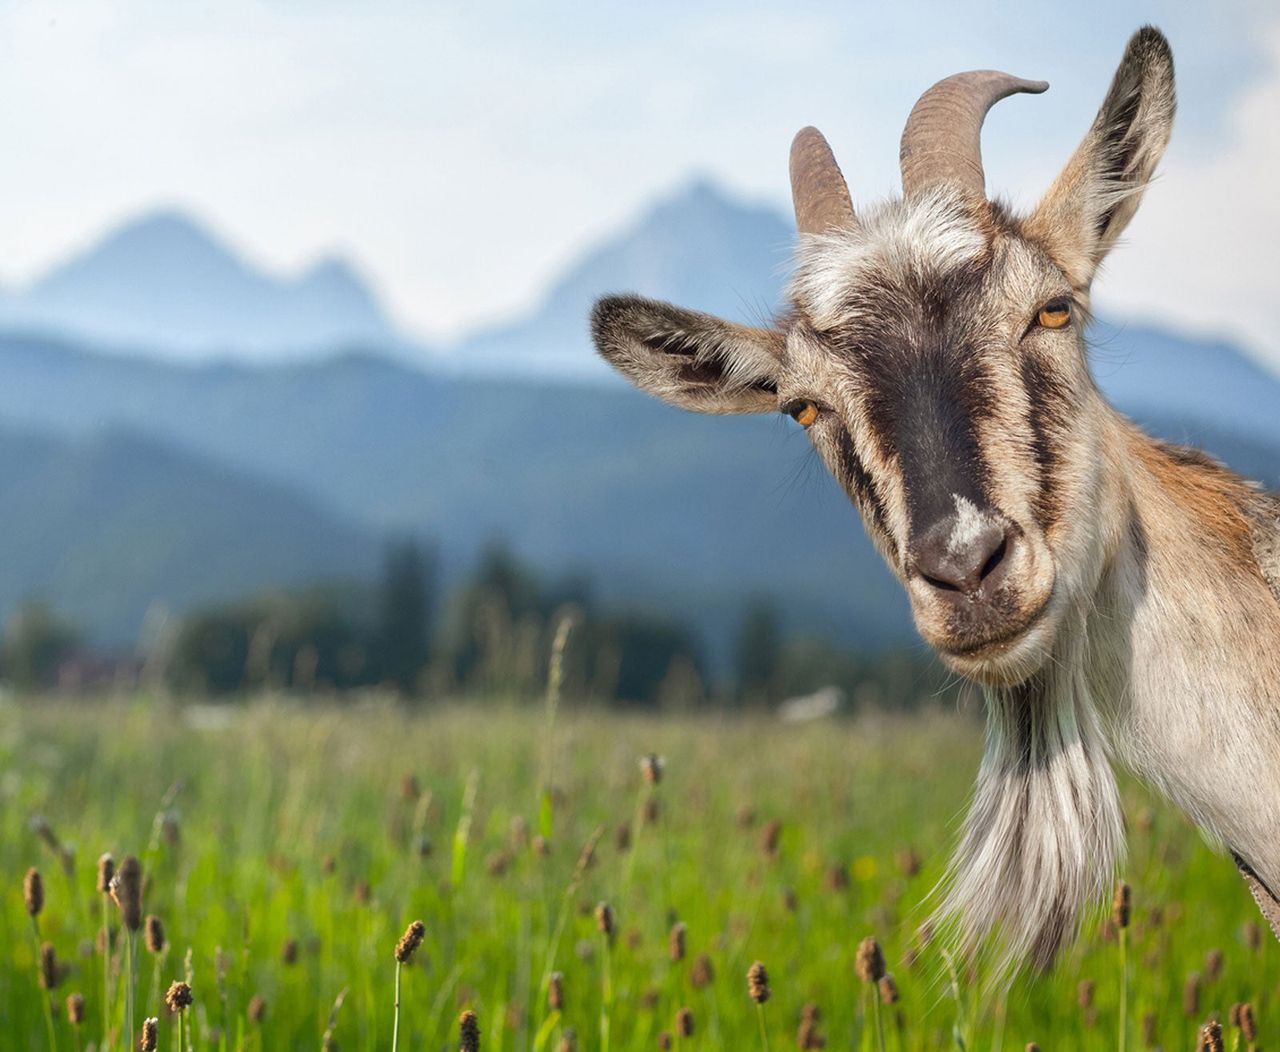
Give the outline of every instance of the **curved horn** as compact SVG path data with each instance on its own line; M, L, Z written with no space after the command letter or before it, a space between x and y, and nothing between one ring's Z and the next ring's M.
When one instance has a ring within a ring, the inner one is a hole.
M805 127L794 137L790 154L790 175L797 226L801 233L822 233L835 229L856 227L856 219L847 186L828 143L815 127Z
M1024 80L998 71L984 70L957 74L940 81L922 95L913 108L905 126L900 145L900 163L904 194L909 199L943 182L958 185L967 193L985 200L985 179L981 161L980 131L987 112L997 101L1019 92L1038 94L1048 89L1048 82Z

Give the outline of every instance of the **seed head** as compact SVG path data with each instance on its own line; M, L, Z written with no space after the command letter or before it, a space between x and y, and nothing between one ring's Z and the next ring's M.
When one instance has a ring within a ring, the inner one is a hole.
M562 1033L560 1041L557 1047L557 1052L577 1052L577 1033L575 1028L571 1027L566 1027Z
M1131 888L1125 881L1118 881L1113 898L1111 920L1115 927L1122 930L1128 927L1130 922Z
M1093 980L1087 978L1081 980L1078 985L1077 995L1078 1005L1082 1010L1090 1008L1093 1004L1094 998L1095 985Z
M1183 996L1183 1008L1185 1016L1192 1017L1199 1015L1201 981L1199 973L1190 973L1184 983Z
M1244 1039L1250 1042L1256 1041L1257 1036L1257 1029L1255 1017L1251 1003L1245 1002L1240 1005L1238 1026Z
M548 1007L553 1011L562 1011L564 1006L563 975L560 971L551 972L548 985Z
M1203 1025L1200 1032L1200 1049L1204 1052L1224 1052L1224 1048L1221 1025L1216 1021L1211 1021Z
M1029 1042L1025 1048L1025 1052L1040 1052L1040 1047L1037 1043L1033 1042Z
M52 991L61 984L62 974L53 944L45 941L40 948L40 967L41 985L47 990Z
M629 823L624 822L616 827L614 839L616 849L620 852L625 852L630 849L632 841L631 828Z
M1262 941L1262 935L1260 925L1255 921L1250 920L1246 922L1243 928L1243 934L1244 940L1248 948L1255 951L1260 948Z
M299 945L297 940L293 938L289 938L282 944L281 955L281 960L284 965L291 966L297 962L299 950Z
M191 988L186 982L178 980L172 983L165 995L165 1003L171 1013L180 1013L193 1003L193 994Z
M650 826L655 825L659 820L661 813L661 807L657 796L649 796L644 800L641 812L641 816L643 825Z
M779 843L782 830L782 824L780 820L774 819L767 823L761 836L761 848L765 855L771 858L776 858L779 852Z
M255 1024L261 1024L265 1018L267 1006L265 999L260 995L254 995L251 999L248 1005L248 1018Z
M35 917L41 913L45 902L43 882L38 868L30 867L24 876L23 891L26 910L30 916Z
M425 936L425 923L419 919L410 923L395 948L395 958L397 962L404 964L410 962Z
M595 907L595 917L598 930L611 940L616 932L616 923L615 916L612 906L607 902L602 901Z
M113 856L109 853L104 853L99 857L97 869L97 876L96 889L101 894L109 894L110 886L115 873L115 866Z
M657 1043L659 1050L671 1050L673 1043L673 1038L671 1032L665 1030L660 1032L657 1039Z
M749 997L757 1004L763 1004L769 1000L771 993L767 971L762 961L757 960L750 966L747 975Z
M1212 982L1217 980L1221 974L1224 961L1224 956L1221 949L1214 948L1209 951L1206 956L1204 975L1206 980Z
M675 1029L678 1035L682 1037L691 1037L694 1033L694 1017L691 1008L686 1006L680 1008L676 1014L675 1021Z
M885 974L885 961L881 947L874 937L868 936L862 940L857 950L855 962L855 972L862 981L870 983L877 983Z
M882 1002L886 1005L891 1005L897 1003L900 997L899 990L893 975L887 972L879 981L879 991Z
M138 1043L139 1052L156 1052L158 1041L158 1019L153 1017L144 1019Z
M711 984L714 980L714 967L711 959L707 953L701 953L694 961L690 971L690 981L692 986L696 988L702 988Z
M822 1049L826 1047L826 1039L819 1031L820 1013L818 1005L814 1002L808 1002L802 1007L801 1016L796 1039L797 1047L801 1050L809 1050Z
M130 855L125 857L110 883L111 896L121 911L122 923L131 931L135 932L142 926L142 874L141 865L136 856Z
M66 1000L66 1012L69 1022L76 1026L82 1025L84 1019L86 1002L82 993L74 992L69 995Z
M480 1030L476 1013L470 1010L462 1012L459 1021L459 1052L480 1052Z
M650 785L660 784L665 766L665 760L660 756L651 753L641 758L640 764L644 781Z
M1143 1015L1142 1025L1143 1043L1146 1048L1155 1048L1157 1041L1157 1024L1158 1020L1154 1011L1148 1011Z
M686 940L687 928L683 922L676 922L669 931L669 959L673 962L681 962L686 956Z
M160 954L165 948L166 943L164 927L162 922L158 916L151 914L146 917L144 928L145 943L148 951L155 955Z

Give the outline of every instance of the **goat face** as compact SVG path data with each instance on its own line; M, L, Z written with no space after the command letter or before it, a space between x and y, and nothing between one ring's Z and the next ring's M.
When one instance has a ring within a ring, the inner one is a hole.
M787 315L773 328L750 328L636 297L606 297L595 308L592 331L599 351L637 385L679 406L714 413L782 410L799 422L861 513L870 536L906 588L918 628L953 670L992 685L1016 685L1034 674L1049 657L1063 613L1086 600L1101 571L1107 529L1097 521L1101 398L1089 374L1082 331L1093 272L1131 217L1167 140L1173 112L1172 60L1164 37L1150 27L1134 35L1093 127L1035 211L1022 220L987 200L976 142L989 105L1015 91L1041 91L1047 86L989 72L962 74L939 83L917 102L902 140L904 197L856 217L843 181L823 137L811 128L799 133L792 150L792 181L801 240Z

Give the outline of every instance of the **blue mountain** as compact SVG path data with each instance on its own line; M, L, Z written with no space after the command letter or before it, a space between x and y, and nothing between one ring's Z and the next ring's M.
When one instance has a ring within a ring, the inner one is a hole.
M28 287L0 299L0 326L70 337L100 346L142 349L170 358L230 357L261 360L331 350L352 345L393 348L403 342L365 281L344 260L328 258L294 278L274 277L253 267L215 234L185 213L161 210L127 222L84 251L63 262Z

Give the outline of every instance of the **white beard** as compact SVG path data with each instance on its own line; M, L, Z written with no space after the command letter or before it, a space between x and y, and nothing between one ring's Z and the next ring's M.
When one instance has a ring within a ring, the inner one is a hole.
M1052 963L1061 945L1078 933L1085 908L1109 894L1124 844L1124 827L1118 792L1098 714L1083 674L1082 633L1055 652L1051 664L1019 688L986 690L987 740L973 802L944 884L945 895L937 917L945 924L954 924L964 951L972 952L993 934L999 950L999 971L1008 972L1028 959L1043 970Z

